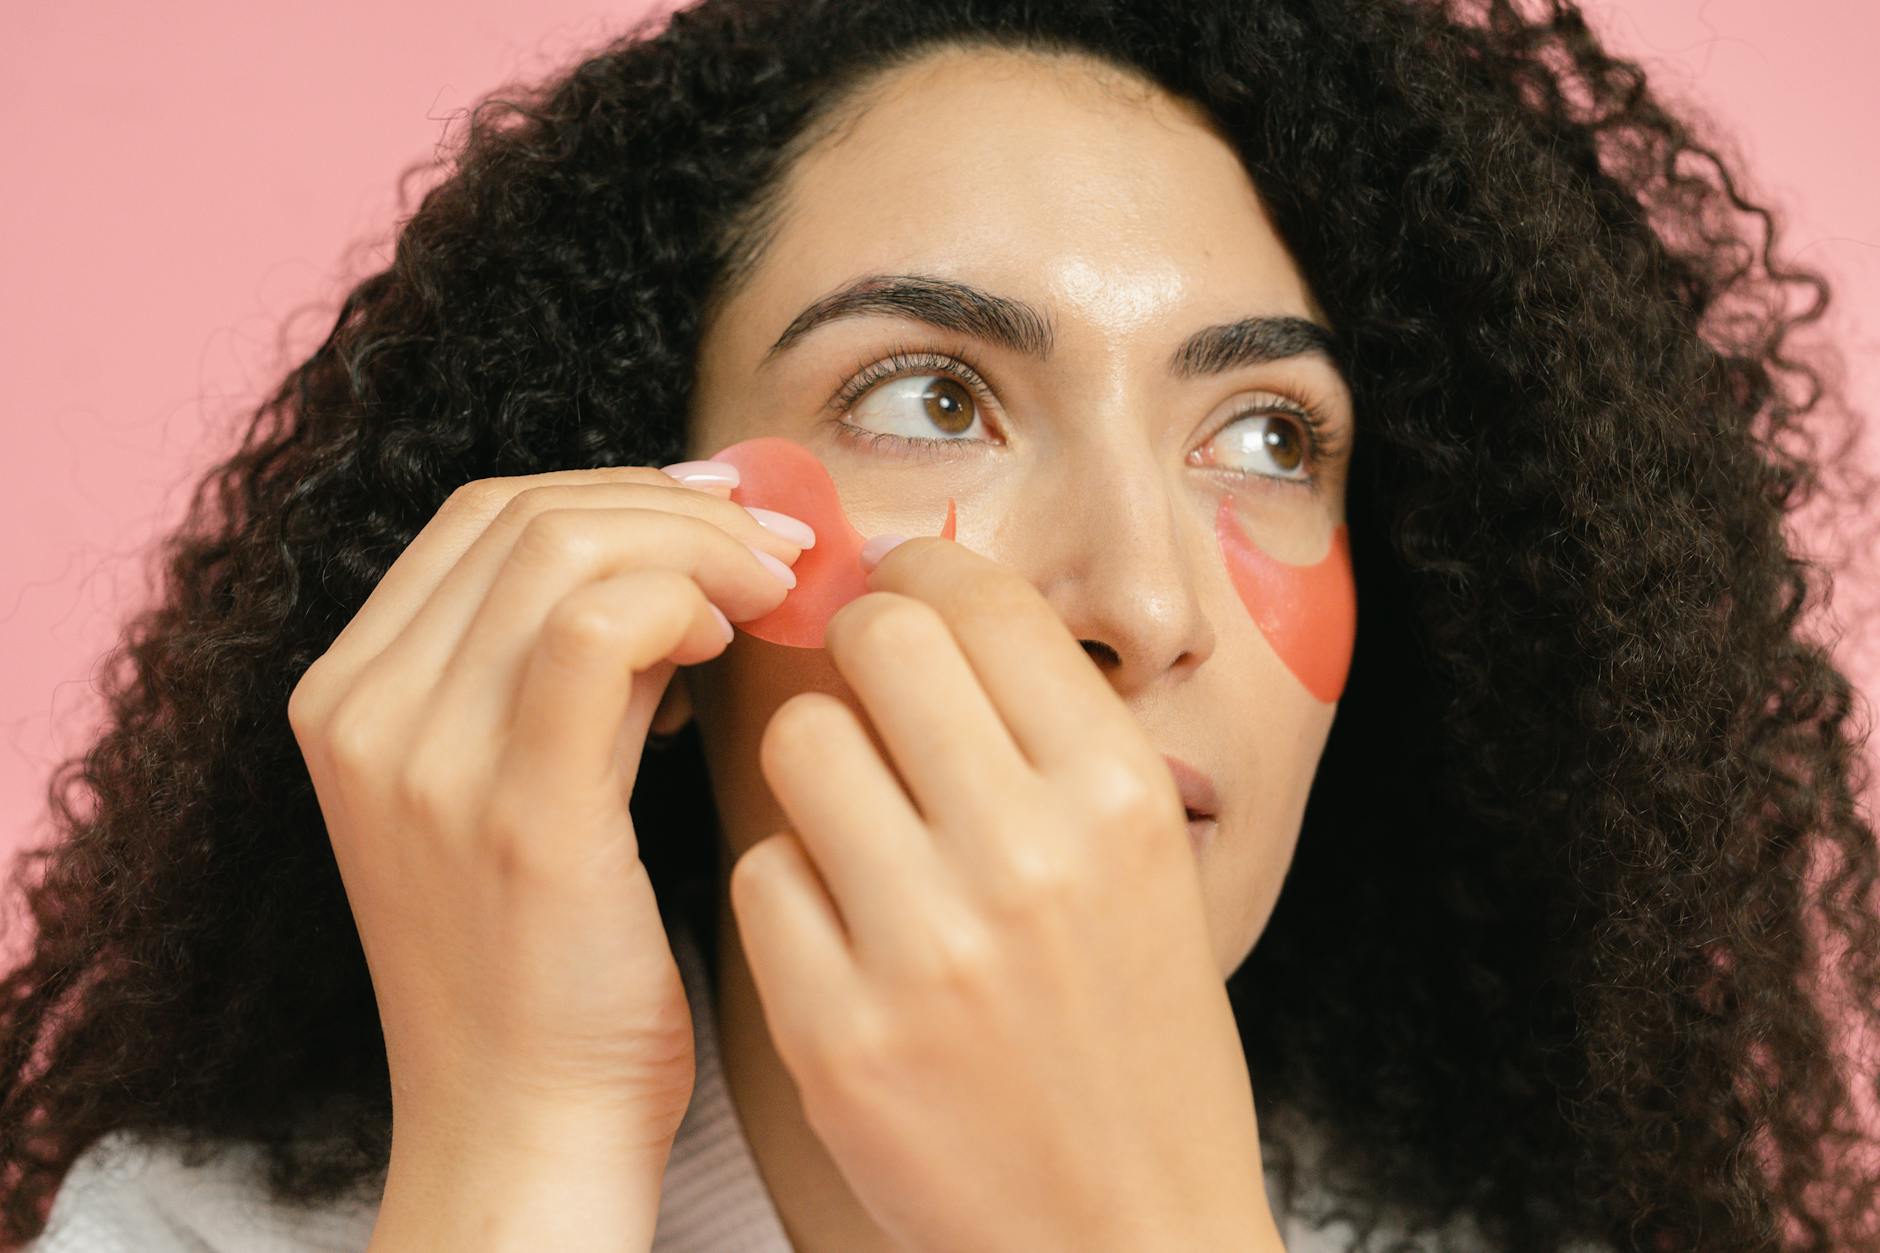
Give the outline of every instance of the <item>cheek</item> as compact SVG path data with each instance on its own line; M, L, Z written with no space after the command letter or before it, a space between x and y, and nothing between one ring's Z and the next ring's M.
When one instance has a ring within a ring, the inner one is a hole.
M1235 516L1231 499L1224 497L1217 512L1215 529L1227 571L1243 605L1282 663L1320 702L1335 703L1343 691L1355 641L1356 599L1347 528L1342 522L1334 529L1328 554L1314 564L1296 565L1277 561L1246 538Z
M734 624L739 630L770 643L799 648L823 648L825 626L835 612L867 591L866 578L858 555L865 538L847 519L831 476L814 453L792 440L768 436L739 441L713 454L711 458L737 466L741 481L729 497L738 504L773 510L802 519L816 532L816 545L801 552L793 568L798 581L778 609L762 617ZM956 503L949 497L944 521L937 535L955 538Z

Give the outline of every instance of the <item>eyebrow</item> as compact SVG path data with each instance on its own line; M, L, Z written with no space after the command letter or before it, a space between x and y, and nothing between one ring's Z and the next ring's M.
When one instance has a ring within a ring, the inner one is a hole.
M1050 319L1034 306L956 280L913 274L867 275L810 304L791 321L759 362L760 369L818 327L841 319L872 315L895 316L979 338L1012 352L1048 362L1056 340ZM1197 330L1179 345L1167 362L1168 372L1177 379L1193 379L1285 359L1318 356L1350 387L1331 330L1316 321L1292 315L1248 316Z

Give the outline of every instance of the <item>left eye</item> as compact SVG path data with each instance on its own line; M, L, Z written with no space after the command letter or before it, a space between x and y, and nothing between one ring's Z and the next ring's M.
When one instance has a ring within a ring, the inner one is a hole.
M871 388L850 411L851 417L877 421L851 423L869 431L898 438L936 442L965 442L975 427L984 425L977 399L968 384L946 374L912 374L892 378Z
M1280 471L1276 474L1256 469L1247 472L1263 477L1305 482L1311 475L1308 453L1310 441L1309 434L1298 418L1285 409L1267 409L1241 415L1226 426L1211 440L1209 446L1223 449L1231 460L1238 454L1249 454L1264 458ZM1281 420L1278 426L1268 425L1263 431L1257 424L1263 420L1270 423L1275 419Z

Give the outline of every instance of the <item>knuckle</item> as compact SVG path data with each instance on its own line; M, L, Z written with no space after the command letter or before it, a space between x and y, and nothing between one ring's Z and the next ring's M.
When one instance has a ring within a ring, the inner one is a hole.
M517 886L546 883L556 878L559 873L549 854L548 843L526 827L510 823L498 828L486 825L480 845L482 856L501 882Z
M615 607L596 595L577 592L565 597L551 609L541 628L541 640L555 658L579 662L619 651L631 639L632 625Z
M1058 855L1050 848L1031 841L1018 840L1009 842L987 872L986 892L994 915L1008 921L1035 917L1042 906L1069 898L1079 886L1082 876L1072 863L1073 859Z
M384 719L365 702L354 695L341 700L336 708L332 710L317 735L325 755L336 767L349 774L357 774L383 759L381 737Z
M742 853L733 863L727 877L727 890L734 902L742 904L752 892L760 890L758 882L772 875L783 873L787 868L780 863L790 858L794 850L788 845L796 838L789 831L780 831L760 840Z
M838 1098L834 1067L825 1059L819 1057L798 1063L800 1076L799 1091L805 1122L823 1143L841 1143L839 1137L849 1117L849 1112Z
M500 507L497 507L497 497L488 498L488 502L495 511L495 520L503 525L520 528L555 506L558 501L565 498L564 489L552 485L536 484L518 489L511 488L500 497Z
M591 558L599 551L599 544L589 519L590 511L562 508L550 508L529 516L517 538L514 556L523 561L553 566L572 565Z
M765 873L764 862L768 855L763 850L770 841L767 837L748 848L733 861L727 876L727 886L734 898L741 899L753 886L753 879Z
M812 752L827 746L835 737L855 727L855 716L838 696L819 691L803 691L790 696L773 711L760 737L759 754L767 769L781 765L788 756L806 746Z
M932 606L916 598L892 592L869 592L846 604L832 616L825 629L825 641L833 652L862 648L902 651L914 656L913 650L931 646L947 629L944 621Z
M1009 630L1014 623L1027 621L1046 605L1035 587L1016 574L1001 571L974 582L971 595L960 598L958 611L964 624L982 624L996 630Z
M1131 832L1151 831L1167 822L1172 817L1183 818L1184 808L1178 790L1139 776L1137 785L1119 803L1118 820Z
M322 712L330 702L325 690L325 676L320 670L320 663L316 660L299 678L290 692L286 705L286 718L297 739L304 744L317 733Z
M515 854L504 851L527 843L531 829L539 820L540 805L529 796L526 790L510 786L496 786L478 818L477 829L479 843L494 854L499 865L506 870L515 869L511 862Z
M543 801L528 779L507 775L499 777L476 807L464 848L501 883L525 889L533 885L544 885L562 876L569 849L556 838L555 823L545 821Z
M957 993L965 993L984 986L994 966L994 945L980 928L954 920L945 924L926 927L917 955L913 960L917 963L916 978L924 984Z
M408 821L425 830L436 831L445 827L452 796L457 789L447 768L431 765L431 751L421 748L398 770L394 784L394 798Z
M469 516L488 517L500 511L515 492L510 480L498 477L469 480L456 487L445 500L444 510Z
M816 1085L819 1089L857 1107L866 1107L893 1085L897 1071L895 1060L899 1052L898 1034L881 1012L856 1011L840 1016L816 1049L823 1082Z
M1099 822L1120 828L1133 829L1162 821L1168 814L1170 789L1166 783L1145 770L1113 757L1094 757L1082 770L1075 790L1088 812Z

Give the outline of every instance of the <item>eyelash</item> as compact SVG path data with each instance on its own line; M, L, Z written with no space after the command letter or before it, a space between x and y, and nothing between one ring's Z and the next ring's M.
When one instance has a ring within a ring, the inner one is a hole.
M859 370L829 402L833 412L844 413L875 384L898 375L933 371L949 374L965 382L980 401L990 403L994 397L979 371L962 351L951 357L896 344L886 356ZM1261 479L1317 493L1323 489L1322 474L1325 463L1338 449L1317 403L1306 395L1283 392L1285 402L1256 404L1231 416L1216 429L1214 436L1244 418L1276 413L1295 419L1304 432L1311 469L1305 478L1287 478L1248 471L1225 470L1240 479ZM885 444L924 460L948 455L941 448L975 441L899 435L891 432L874 432L840 419L836 422L842 436L874 448Z

